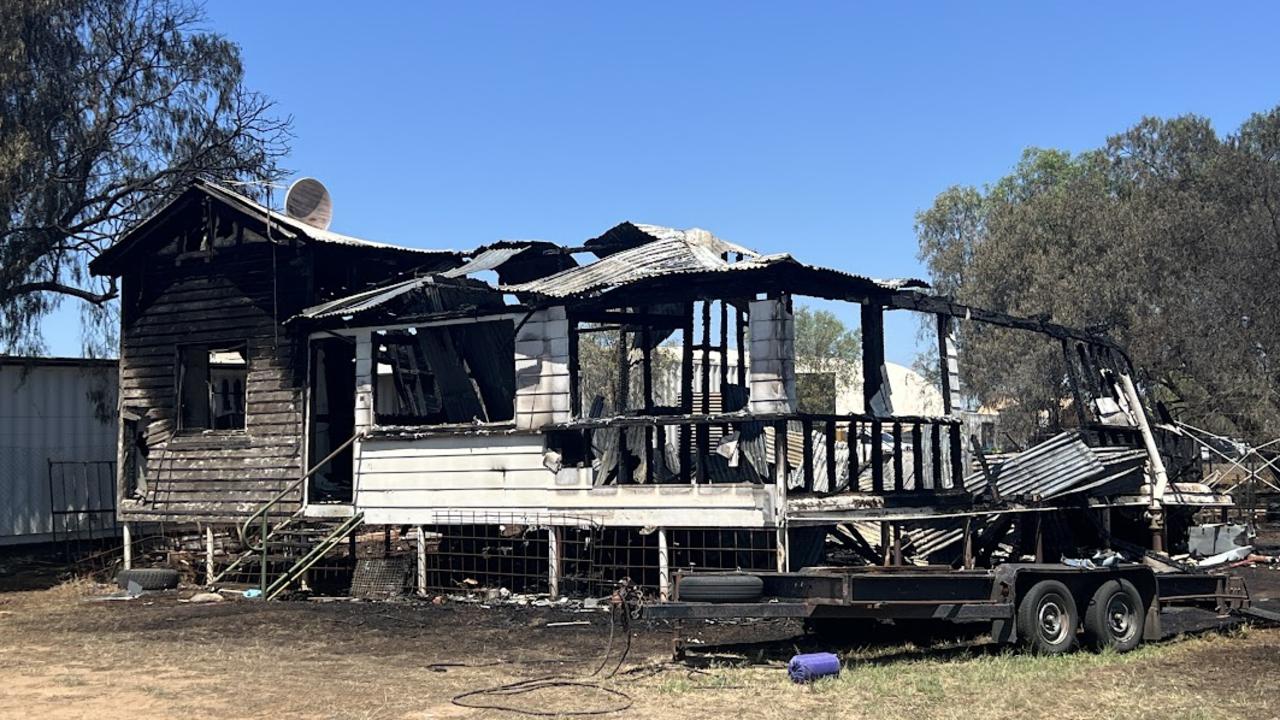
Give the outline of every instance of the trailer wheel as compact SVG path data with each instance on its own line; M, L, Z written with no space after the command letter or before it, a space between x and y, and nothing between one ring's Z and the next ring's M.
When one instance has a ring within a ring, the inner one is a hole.
M758 576L741 574L709 575L690 575L680 579L678 587L678 596L680 601L713 602L746 602L758 599L763 591L763 581Z
M1098 650L1109 648L1119 652L1126 652L1137 647L1142 640L1142 628L1145 611L1141 597L1134 585L1126 579L1114 579L1104 583L1095 591L1085 612L1084 621L1085 637L1090 646Z
M1030 651L1037 654L1050 655L1068 652L1074 647L1079 618L1076 605L1069 589L1061 582L1054 580L1041 580L1033 585L1019 603L1017 611L1017 629L1020 637Z

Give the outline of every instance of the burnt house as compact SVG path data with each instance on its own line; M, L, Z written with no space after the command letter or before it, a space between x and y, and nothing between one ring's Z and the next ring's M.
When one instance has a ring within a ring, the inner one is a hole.
M1044 557L1080 546L1082 535L1157 546L1197 508L1230 502L1196 484L1197 471L1177 433L1148 420L1124 351L1105 337L1040 320L1007 316L933 296L919 279L882 280L800 262L789 254L762 255L706 232L624 222L579 246L512 240L461 253L392 247L319 230L210 183L200 181L128 234L91 266L122 281L120 519L236 526L250 547L231 566L258 565L269 596L281 592L363 525L396 529L416 546L418 587L453 589L489 584L552 594L594 591L625 576L664 595L673 569L795 568L832 561L827 546L836 542L853 563L984 565L1003 555ZM965 436L954 333L967 322L1032 333L1062 349L1075 422L1018 451L987 458L979 441ZM804 413L797 407L794 300L804 295L848 304L862 333L862 413ZM895 414L882 330L886 313L921 313L936 328L942 413L930 417ZM294 559L272 561L271 546L294 547L302 528L313 530Z
M305 470L304 411L308 346L285 322L303 308L397 277L451 268L460 262L456 254L391 247L321 230L265 208L246 197L210 182L198 181L124 236L90 265L94 273L118 277L121 289L120 372L119 514L122 521L229 522L250 514ZM288 507L297 510L299 498L291 498Z

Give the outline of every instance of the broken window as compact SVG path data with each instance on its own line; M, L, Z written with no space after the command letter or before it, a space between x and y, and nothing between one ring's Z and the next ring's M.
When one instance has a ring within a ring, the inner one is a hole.
M146 495L146 465L148 453L145 412L126 407L122 410L123 430L123 497L127 499L143 499Z
M579 417L604 417L637 413L672 414L735 412L747 406L746 311L737 307L733 301L717 300L592 311L581 311L574 313L571 337L574 395L578 401L572 411Z
M226 346L193 345L179 348L178 394L179 428L185 430L242 430L245 426L246 387L248 366L246 345L242 343Z
M387 425L430 425L458 423L511 421L514 416L515 375L514 366L514 323L508 320L385 331L374 336L376 377L374 389L376 423Z

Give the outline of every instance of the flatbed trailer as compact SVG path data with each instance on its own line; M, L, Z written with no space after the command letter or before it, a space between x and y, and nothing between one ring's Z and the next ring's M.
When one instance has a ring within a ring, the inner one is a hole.
M1082 568L1046 563L1004 563L992 569L955 569L945 566L878 566L809 568L799 572L677 573L673 578L669 600L648 604L645 617L675 621L677 653L682 646L681 621L738 618L802 618L818 629L835 624L854 625L860 620L889 620L909 625L912 621L989 622L991 638L1000 643L1020 642L1035 653L1052 654L1070 651L1082 641L1091 646L1126 651L1145 641L1161 638L1160 610L1173 605L1202 607L1223 613L1249 606L1248 593L1240 577L1214 573L1157 573L1143 564L1123 563L1112 567Z

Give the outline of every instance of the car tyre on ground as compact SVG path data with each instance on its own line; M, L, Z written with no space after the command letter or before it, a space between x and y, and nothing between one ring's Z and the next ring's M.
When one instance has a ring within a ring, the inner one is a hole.
M162 590L176 588L179 583L179 572L170 568L135 568L120 571L116 578L117 585L123 589L128 589L130 582L135 583L144 590Z
M1016 622L1019 637L1030 652L1042 655L1054 655L1068 652L1075 647L1079 618L1076 604L1069 589L1059 581L1046 579L1036 582L1026 593L1018 604Z
M1145 609L1140 595L1132 583L1124 579L1114 579L1103 583L1094 593L1084 614L1084 631L1086 642L1095 650L1110 649L1119 652L1126 652L1137 647L1142 640Z

